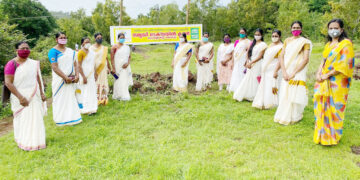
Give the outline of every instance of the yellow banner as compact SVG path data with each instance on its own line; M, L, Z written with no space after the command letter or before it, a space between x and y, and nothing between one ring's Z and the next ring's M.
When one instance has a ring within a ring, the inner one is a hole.
M118 43L118 34L123 33L125 34L125 43L128 44L138 45L147 44L174 43L179 41L179 37L182 33L186 33L188 42L196 42L201 41L202 35L202 24L195 24L191 25L158 25L136 26L110 26L111 44L113 45Z

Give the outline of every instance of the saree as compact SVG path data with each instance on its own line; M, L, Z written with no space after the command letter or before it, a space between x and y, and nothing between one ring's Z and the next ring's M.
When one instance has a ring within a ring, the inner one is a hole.
M94 75L95 63L95 55L94 51L90 50L89 50L87 55L84 51L80 50L78 54L78 61L82 61L82 66L83 72L87 80L87 84L83 84L83 78L80 74L80 78L78 84L79 88L81 92L82 100L82 102L83 108L79 111L83 114L89 114L96 113L98 108L97 91L96 87L97 88Z
M295 123L299 121L303 118L303 112L308 103L307 89L306 84L306 75L308 67L309 62L301 71L297 73L293 79L289 81L282 79L280 87L279 104L276 112L274 118L274 122L281 123L279 124L287 125ZM289 75L299 66L304 59L305 50L309 50L311 55L312 45L311 41L303 37L289 41L289 39L286 40L283 47L284 53L284 63L286 71Z
M236 90L232 98L238 101L242 101L245 99L252 102L255 96L261 79L261 69L262 59L261 59L253 65L251 69L246 69L246 73L245 76ZM256 44L253 48L252 55L250 59L250 61L254 60L260 56L261 52L267 48L267 44L264 42L263 42Z
M98 76L96 81L97 91L98 104L101 105L106 105L108 102L108 97L109 89L108 82L107 65L108 61L107 63L108 48L105 46L101 46L98 48L95 45L91 46L89 50L94 51L95 66L96 70L95 72Z
M335 145L339 143L343 133L343 124L345 116L345 110L348 97L349 88L350 88L354 64L355 63L353 45L349 40L346 39L335 45L331 46L329 42L325 47L323 54L323 58L325 59L325 63L322 69L321 73L324 74L328 73L333 70L336 70L339 74L332 76L328 79L321 82L316 82L314 88L314 97L313 99L314 103L315 125L314 135L313 139L316 144L327 145Z
M282 44L278 44L278 45L269 46L265 51L262 65L261 70L261 80L256 94L252 105L253 107L261 109L269 109L273 107L278 105L278 97L277 93L278 85L278 78L275 79L273 76L278 63L278 57L280 53L283 46Z
M218 80L218 84L221 85L225 85L223 84L229 85L230 83L232 72L232 67L233 63L234 62L230 61L225 66L220 63L223 61L225 61L228 56L229 55L233 52L234 48L234 44L229 44L225 46L225 44L224 43L219 46L217 56L217 66Z
M115 79L114 86L113 99L115 99L124 101L128 101L132 98L130 98L129 87L133 85L133 81L132 76L130 65L129 64L125 70L122 66L127 63L128 63L130 55L130 48L128 45L124 45L117 49L117 50L114 56L116 72L119 78Z
M14 128L14 136L18 147L26 151L32 151L46 148L45 132L45 128L43 118L47 110L45 101L43 103L40 93L39 82L38 84L37 75L41 79L40 65L39 61L28 59L23 63L19 66L16 71L14 76L14 80L13 84L20 93L23 96L29 101L29 105L25 107L21 105L19 99L15 95L11 94L10 99L11 104L11 108L13 112L14 118L13 122ZM41 82L42 89L44 89L42 81Z
M191 44L187 43L183 45L178 47L175 54L174 59L173 81L173 88L175 91L182 92L187 92L188 78L188 72L189 62L191 61L188 61L185 67L182 67L182 65L186 62L188 53L193 47Z
M236 90L240 84L245 75L244 71L246 70L245 66L244 66L247 59L247 48L248 48L251 41L249 39L245 39L240 41L239 42L236 46L233 53L234 60L234 64L232 73L230 83L229 91L232 92L236 91Z
M81 123L82 119L80 113L80 108L75 94L77 86L77 84L72 83L67 85L62 78L53 71L52 72L52 88L53 104L52 102L53 108L53 119L56 125L60 126L69 125L73 125ZM74 64L76 57L76 52L70 48L66 48L65 52L58 51L57 57L51 57L49 52L50 61L53 62L51 58L56 58L56 62L58 63L58 67L64 74L68 75L75 75ZM55 48L50 51L57 51Z
M198 61L196 64L197 70L197 79L195 91L200 91L206 89L207 86L211 84L213 77L213 72L212 74L213 66L213 59L214 58L210 59L209 63L202 63L202 65L200 65ZM211 51L213 48L214 47L212 43L206 43L208 44L201 45L199 48L199 53L198 55L201 60L204 57L209 58L211 54Z

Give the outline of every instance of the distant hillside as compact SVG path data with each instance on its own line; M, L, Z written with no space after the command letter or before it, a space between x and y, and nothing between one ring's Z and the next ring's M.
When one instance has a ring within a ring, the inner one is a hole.
M55 11L57 12L54 11L49 12L57 19L64 18L70 18L70 13L61 11Z

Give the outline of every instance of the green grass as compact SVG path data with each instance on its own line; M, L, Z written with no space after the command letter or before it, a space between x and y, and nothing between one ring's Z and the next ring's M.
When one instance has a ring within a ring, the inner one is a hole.
M154 94L149 95L133 94L131 102L123 102L111 101L108 106L100 108L96 116L85 116L82 124L72 127L56 127L53 123L51 109L45 120L47 136L47 149L35 152L25 152L17 148L11 132L0 138L0 179L101 179L105 178L118 179L279 179L360 179L360 168L355 164L360 161L360 156L352 154L349 146L360 145L360 119L359 115L360 93L360 82L354 82L351 88L345 122L344 135L339 145L331 147L325 147L312 143L314 124L312 102L306 107L303 120L299 123L289 126L283 126L273 122L274 109L263 111L252 108L249 102L235 102L227 92L217 92L215 82L213 89L200 95L190 94L174 94L170 95ZM148 73L158 71L162 73L171 73L170 65L173 46L160 45L139 47L137 53L133 54L132 68L134 73ZM309 72L311 78L321 59L322 44L316 44L311 60ZM192 60L191 70L195 72L194 64ZM314 80L310 78L310 85ZM310 86L310 98L312 93Z

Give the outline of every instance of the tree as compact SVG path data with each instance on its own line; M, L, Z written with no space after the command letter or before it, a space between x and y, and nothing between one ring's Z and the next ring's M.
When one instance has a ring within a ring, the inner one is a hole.
M296 20L298 20L302 22L303 26L303 35L304 35L313 40L318 40L322 38L321 33L321 28L323 25L322 16L320 13L316 12L309 12L309 9L307 3L303 2L300 0L286 1L288 0L282 0L279 5L280 5L278 12L277 21L277 28L282 31L283 31L283 36L285 37L290 36L291 32L290 27L292 22Z
M51 32L55 28L57 27L54 17L50 13L40 2L33 0L2 0L0 3L0 8L3 14L9 18L9 24L17 24L16 29L20 30L27 35L28 39L32 39L31 45L34 45L34 42L42 35L46 35Z
M98 3L97 6L93 12L92 17L92 21L94 25L96 33L97 32L101 32L103 35L104 40L110 42L110 26L116 26L119 24L120 10L120 5L117 1L111 0L106 0L104 4L102 3ZM122 25L129 25L133 24L131 19L126 13L124 8L123 10Z
M21 41L26 40L26 37L21 31L17 30L17 26L15 25L11 25L6 21L8 20L1 20L0 23L0 45L1 43L0 50L0 72L1 72L0 76L0 80L2 81L4 76L3 74L4 70L4 67L8 60L12 59L16 56L15 45L17 42Z
M358 0L341 0L338 2L330 2L331 8L331 12L326 12L324 16L324 24L325 24L329 21L334 18L340 18L344 21L345 25L345 29L350 37L350 38L355 39L356 39L360 38L360 1ZM327 27L323 25L323 31L322 29L323 34L327 34Z
M70 17L76 20L79 20L83 30L89 32L90 34L94 34L95 32L94 24L92 22L92 17L86 15L85 9L82 8L76 11L77 12L72 12L70 13Z

